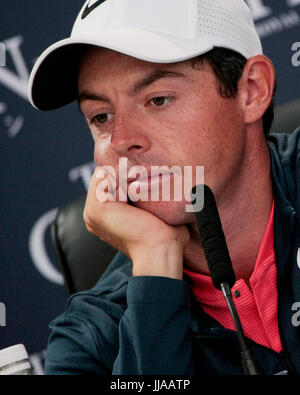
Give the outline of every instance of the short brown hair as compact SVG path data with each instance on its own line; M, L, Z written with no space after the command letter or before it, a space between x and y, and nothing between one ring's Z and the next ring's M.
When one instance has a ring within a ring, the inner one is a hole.
M192 63L194 67L198 63L206 60L213 70L217 78L218 84L218 90L222 98L233 98L236 96L238 89L238 83L242 75L244 67L247 61L247 59L242 55L232 50L218 47L217 47L207 53L198 57L194 58ZM267 136L271 128L274 118L274 101L277 85L275 81L273 97L270 105L263 116L263 127L265 136Z

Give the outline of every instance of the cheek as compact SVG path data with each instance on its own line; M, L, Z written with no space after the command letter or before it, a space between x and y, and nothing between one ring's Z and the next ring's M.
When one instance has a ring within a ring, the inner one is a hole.
M243 146L243 120L237 105L234 100L215 97L212 103L209 99L204 103L198 103L183 114L181 119L186 121L178 123L172 151L177 150L184 164L204 166L206 172L216 172L216 169L221 172L223 167L231 166L238 149Z

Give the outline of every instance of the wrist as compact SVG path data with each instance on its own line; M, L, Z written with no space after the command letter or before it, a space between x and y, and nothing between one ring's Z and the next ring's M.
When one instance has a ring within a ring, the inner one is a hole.
M135 276L157 276L166 277L183 280L183 249L182 244L177 241L170 241L170 242L153 246L144 246L143 250L134 253L132 257L133 266L132 275Z

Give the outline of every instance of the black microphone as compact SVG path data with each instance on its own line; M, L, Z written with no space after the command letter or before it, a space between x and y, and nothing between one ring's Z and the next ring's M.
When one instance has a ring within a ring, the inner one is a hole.
M204 192L204 205L202 210L198 212L195 212L196 219L204 250L213 283L217 289L221 290L221 283L228 283L231 289L236 280L223 230L214 196L210 188L206 185L200 186L201 185L193 187L192 192L193 196L199 196L199 192ZM191 202L194 206L195 200Z
M254 357L251 353L247 346L240 321L232 298L231 289L234 284L236 279L222 226L218 210L214 196L210 188L206 185L195 185L191 191L192 203L195 208L198 195L204 192L204 205L201 211L194 211L201 240L213 283L215 287L222 292L229 308L236 330L240 346L243 367L245 375L260 375L261 371Z

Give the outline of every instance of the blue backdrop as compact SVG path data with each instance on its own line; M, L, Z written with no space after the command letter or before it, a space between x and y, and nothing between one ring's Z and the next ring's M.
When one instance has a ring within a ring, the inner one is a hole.
M0 200L0 349L18 343L23 343L29 352L36 374L43 374L43 358L49 333L48 322L64 310L67 296L60 273L55 260L50 241L49 227L55 216L57 208L86 191L94 167L92 139L74 103L63 109L46 113L36 111L30 105L27 98L27 86L29 73L37 56L49 45L69 34L76 15L83 4L83 0L25 0L1 0L0 7L0 164L1 187ZM263 44L265 54L272 59L276 67L278 84L277 104L282 104L300 97L300 0L248 0Z

